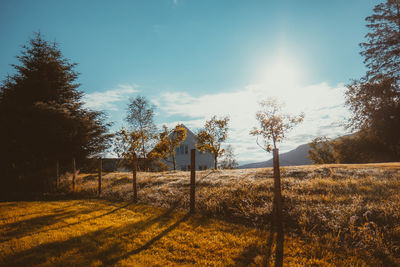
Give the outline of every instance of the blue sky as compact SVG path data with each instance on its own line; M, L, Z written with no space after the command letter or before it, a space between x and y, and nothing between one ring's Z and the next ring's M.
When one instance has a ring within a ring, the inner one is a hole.
M47 40L57 41L65 57L79 64L75 69L81 73L79 80L88 107L105 111L111 121L115 122L114 130L122 126L128 99L139 94L145 96L157 106L156 122L160 126L164 123L172 126L179 122L184 123L194 131L213 115L231 115L231 130L228 142L232 145L241 163L259 161L271 157L256 146L255 139L247 133L256 125L255 114L259 100L271 96L286 104L286 111L294 113L304 111L306 115L304 123L293 131L285 142L280 145L282 151L287 151L320 135L335 137L346 132L339 124L348 114L343 97L344 85L364 74L365 70L358 44L363 41L367 30L364 19L380 1L367 0L337 1L303 0L283 1L192 1L186 0L132 1L25 1L0 0L0 80L13 71L9 64L17 63L15 57L34 32L40 30Z

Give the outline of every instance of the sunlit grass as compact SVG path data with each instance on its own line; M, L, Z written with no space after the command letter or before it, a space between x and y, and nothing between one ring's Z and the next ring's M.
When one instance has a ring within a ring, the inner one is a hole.
M129 204L132 194L131 173L114 173L104 174L102 199L93 199L97 194L97 174L80 174L77 180L77 192L73 196L82 200L73 200L42 202L20 202L0 203L0 265L55 265L67 262L73 265L160 265L260 265L265 257L273 263L275 242L269 239L272 207L273 190L272 169L265 169L197 172L196 203L197 215L185 217L189 202L189 172L138 173L139 204ZM386 164L346 165L326 165L282 168L282 180L285 234L284 263L289 266L301 265L348 266L400 266L400 163ZM70 196L70 177L66 177L62 183L66 196Z
M93 266L110 265L143 266L188 265L206 266L225 265L253 266L261 265L266 255L270 255L268 262L273 263L274 243L270 242L268 229L262 230L209 218L201 215L190 216L182 212L128 203L116 203L99 200L70 200L66 201L34 202L18 202L0 203L0 266L42 266L65 265ZM325 246L321 246L312 240L306 242L299 237L286 235L284 263L291 266L309 264L334 265L352 263L368 264L354 251L342 251Z

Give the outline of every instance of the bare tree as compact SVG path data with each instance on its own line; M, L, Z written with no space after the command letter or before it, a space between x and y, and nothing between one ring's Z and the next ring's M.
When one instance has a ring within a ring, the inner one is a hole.
M139 139L138 141L140 149L139 154L140 157L145 158L153 143L155 139L156 133L156 127L153 120L154 118L154 111L155 107L149 103L145 97L141 96L137 96L136 98L131 100L128 106L128 113L125 119L129 124L131 129Z
M238 165L237 160L236 162L234 151L232 146L230 145L228 145L225 150L224 156L220 162L220 168L225 169L235 169Z

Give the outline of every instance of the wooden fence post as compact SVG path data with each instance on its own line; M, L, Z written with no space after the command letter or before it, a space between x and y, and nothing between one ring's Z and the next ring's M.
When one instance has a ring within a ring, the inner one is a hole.
M133 155L133 168L132 172L133 182L133 201L136 202L137 200L137 184L136 180L137 168L137 158L135 152Z
M281 212L281 187L280 176L279 157L279 150L277 149L273 149L273 162L274 186L274 199L276 203L277 207L276 205L278 211L280 210Z
M195 149L191 149L191 168L190 187L190 213L195 213L195 168L196 170L195 161Z
M275 266L283 266L283 244L284 240L283 223L282 201L281 192L280 170L279 163L279 149L273 149L273 155L274 177L274 190L275 218L275 222L277 234L277 243L276 247Z
M74 157L72 161L73 172L72 187L74 193L75 191L75 187L76 171L76 162Z
M56 163L56 188L58 191L59 187L59 178L60 180L59 175L59 160L57 160Z
M98 194L100 197L101 193L101 189L102 177L102 159L103 158L99 157L98 162Z

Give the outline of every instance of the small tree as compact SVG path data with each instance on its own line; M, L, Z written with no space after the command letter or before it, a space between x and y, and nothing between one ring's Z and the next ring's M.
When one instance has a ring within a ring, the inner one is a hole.
M164 130L159 134L159 141L152 151L150 153L150 158L162 158L166 161L170 161L173 165L173 169L176 170L175 148L179 146L181 142L183 142L186 138L187 131L183 125L177 124L175 128L170 131L166 125L162 126Z
M218 158L223 154L225 150L221 147L222 143L226 140L228 132L229 117L227 116L221 119L217 119L214 115L210 120L206 121L204 129L200 130L197 136L197 141L196 148L201 151L205 152L206 151L210 152L214 157L214 168L217 169L218 163Z
M123 162L125 167L129 167L133 166L134 160L138 160L136 155L141 151L142 147L142 142L144 137L143 132L134 130L133 131L129 131L122 127L115 135L114 144L114 151L119 158L123 158L124 162Z
M332 139L325 137L316 137L309 145L309 147L308 156L314 164L325 164L336 163L337 161L335 157L335 153Z
M257 144L264 150L268 152L272 152L272 149L277 149L276 144L284 139L288 131L298 124L303 121L304 117L303 113L298 116L292 116L288 114L281 113L282 107L276 100L272 98L261 101L260 104L261 109L256 113L256 117L260 124L260 128L255 127L250 133L250 135L261 136L263 140L262 144L259 143L257 137Z
M132 99L128 106L128 113L125 119L129 124L131 129L134 136L140 139L134 141L139 143L140 150L137 151L138 155L143 158L147 158L147 154L154 142L156 135L156 127L153 120L154 118L154 106L150 105L146 98L142 96L138 96L134 99Z
M238 167L238 164L235 158L235 153L234 155L233 147L230 145L228 145L225 150L224 156L223 157L220 163L220 168L225 169L234 169Z
M274 176L274 196L275 224L277 231L277 238L276 261L280 263L275 266L282 266L283 258L283 241L284 237L283 233L282 212L281 197L280 176L277 143L282 141L288 131L298 124L303 121L304 115L303 113L298 116L292 116L287 114L281 113L282 105L278 104L275 99L268 99L260 102L261 109L256 113L256 117L259 122L260 128L254 128L249 134L263 137L263 144L259 143L257 137L257 144L265 151L270 152L273 148Z

